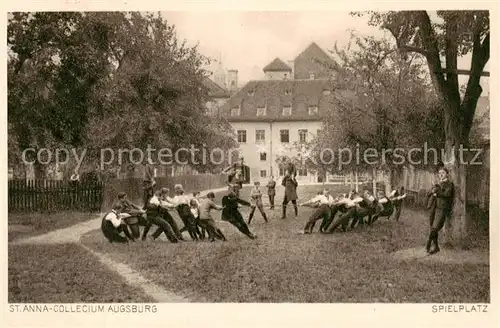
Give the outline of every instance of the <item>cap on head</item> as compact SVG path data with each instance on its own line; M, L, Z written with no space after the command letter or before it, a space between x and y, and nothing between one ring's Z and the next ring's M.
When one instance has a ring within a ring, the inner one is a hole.
M162 187L160 190L161 194L168 194L170 190L168 189L170 188Z
M213 192L209 192L207 195L207 198L211 199L215 198L215 194Z

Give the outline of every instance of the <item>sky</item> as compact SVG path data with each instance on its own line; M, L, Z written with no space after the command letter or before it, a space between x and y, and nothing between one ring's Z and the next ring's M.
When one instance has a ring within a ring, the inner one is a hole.
M214 58L221 56L223 65L227 69L237 69L240 87L249 80L262 79L264 75L262 68L277 57L285 60L292 60L304 50L310 43L315 42L326 51L333 49L335 42L341 47L347 45L350 35L348 30L353 30L362 35L370 35L383 37L384 32L375 27L368 26L366 17L351 17L348 12L336 11L309 12L305 11L278 12L274 11L264 12L230 12L226 11L214 12L203 12L199 11L183 12L162 12L162 16L166 19L168 23L176 26L178 37L185 40L192 45L198 44L200 52L204 55ZM470 55L459 59L459 69L470 69ZM484 77L480 81L484 89L489 88L488 78ZM467 76L459 76L462 83L467 82ZM488 64L484 70L489 71Z

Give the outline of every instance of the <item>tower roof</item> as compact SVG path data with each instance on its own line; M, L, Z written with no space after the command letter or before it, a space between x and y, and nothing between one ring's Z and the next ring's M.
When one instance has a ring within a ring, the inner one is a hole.
M277 57L272 62L265 66L263 70L264 72L273 71L283 71L292 72L292 69L283 61Z

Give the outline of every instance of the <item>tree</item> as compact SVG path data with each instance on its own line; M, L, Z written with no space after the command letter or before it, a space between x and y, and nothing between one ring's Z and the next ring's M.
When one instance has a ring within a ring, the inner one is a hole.
M436 91L443 105L442 110L444 118L445 148L446 158L445 165L449 167L455 184L455 202L452 218L447 230L452 233L447 233L448 243L453 245L456 241L462 246L467 246L467 238L471 219L466 214L466 163L461 163L459 150L460 144L467 149L477 103L482 91L480 84L481 75L490 55L490 34L489 11L437 11L437 22L432 22L429 13L425 11L392 11L390 12L369 12L370 18L370 25L377 26L390 32L396 41L398 49L404 53L416 53L425 58ZM461 97L457 71L458 57L470 53L472 54L470 73L464 95ZM364 13L352 13L357 16ZM445 67L441 64L444 58Z
M208 148L219 147L228 147L232 145L229 124L215 120L206 114L205 108L208 98L208 93L202 82L207 74L201 67L208 59L198 53L197 47L191 47L178 40L173 26L167 24L161 15L123 12L65 13L14 13L9 15L8 34L9 59L8 64L8 106L9 136L21 151L29 147L41 148L51 147L86 148L89 159L98 160L101 148L139 148L145 151L149 144L155 149L169 147L174 152L180 147L188 147L192 144L199 148L205 143ZM182 160L191 157L183 152Z
M435 115L436 98L423 68L423 63L413 56L401 56L394 45L387 39L378 40L373 37L360 37L352 34L353 45L341 50L336 45L334 54L337 58L337 73L338 87L335 92L330 111L324 121L324 127L315 142L315 163L331 162L331 168L345 173L370 172L375 182L374 170L387 170L391 176L402 169L403 165L408 165L408 161L401 161L402 157L408 157L407 150L416 147L421 148L426 141L429 147L439 147L441 127L433 122L440 122L440 117ZM332 154L320 154L325 149L332 149L337 158L330 158ZM411 157L413 161L422 160L423 154ZM422 124L430 128L422 130ZM414 122L419 122L418 128Z

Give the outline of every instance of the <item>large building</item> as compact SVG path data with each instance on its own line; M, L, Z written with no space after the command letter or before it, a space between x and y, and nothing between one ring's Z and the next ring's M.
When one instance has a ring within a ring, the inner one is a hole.
M250 168L251 180L267 179L270 175L283 176L284 170L277 162L283 156L296 158L301 156L298 146L312 139L322 127L322 117L332 109L334 93L332 74L335 63L316 43L313 43L292 61L285 62L277 57L262 69L265 75L263 80L250 81L233 95L222 107L222 113L226 116L236 132L241 154ZM318 181L317 174L300 168L297 180Z

